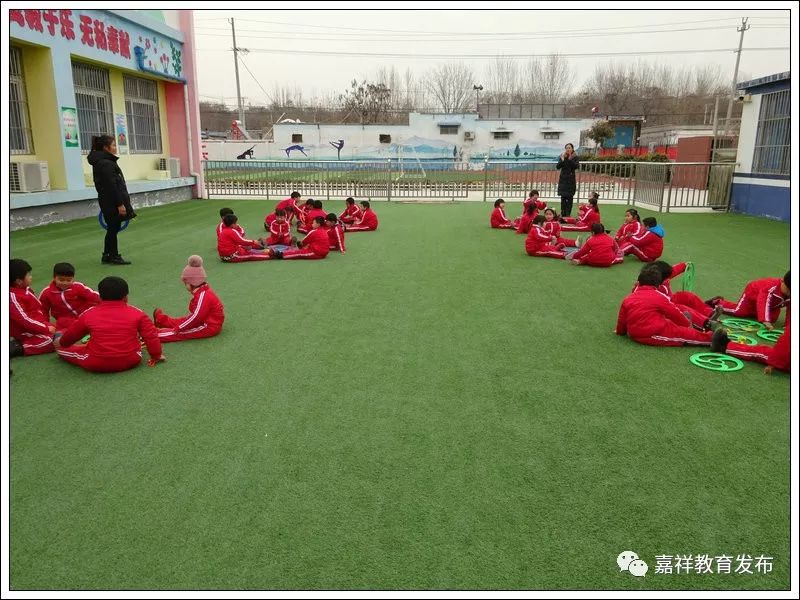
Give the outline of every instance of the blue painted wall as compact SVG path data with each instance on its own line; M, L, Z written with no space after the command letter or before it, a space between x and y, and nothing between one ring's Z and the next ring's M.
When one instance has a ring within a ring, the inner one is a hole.
M790 187L763 186L754 181L753 183L733 183L731 189L731 211L737 213L765 217L786 222L790 222L791 208Z
M615 125L615 136L603 143L603 148L615 148L620 145L621 145L627 148L634 145L634 125Z

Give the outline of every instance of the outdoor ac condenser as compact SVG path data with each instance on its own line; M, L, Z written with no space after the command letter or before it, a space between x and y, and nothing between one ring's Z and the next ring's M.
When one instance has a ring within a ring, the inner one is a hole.
M164 158L159 158L158 169L160 171L169 171L170 178L180 178L180 159L172 157L168 159Z
M464 134L464 140L466 141L470 141L475 139L475 133L471 131L465 131Z
M48 163L43 161L36 161L32 162L10 162L10 192L36 192L50 190Z

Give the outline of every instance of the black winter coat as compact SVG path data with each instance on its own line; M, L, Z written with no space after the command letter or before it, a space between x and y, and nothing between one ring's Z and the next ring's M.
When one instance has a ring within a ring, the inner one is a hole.
M557 193L561 196L571 197L575 195L576 189L576 177L575 173L579 166L579 161L577 155L573 154L570 158L565 160L560 157L557 163L557 167L560 171Z
M87 157L88 162L93 168L93 178L95 187L97 191L100 208L107 220L118 216L118 206L126 206L127 218L131 218L134 212L131 205L130 198L122 171L117 163L118 157L104 150L100 151L92 150Z

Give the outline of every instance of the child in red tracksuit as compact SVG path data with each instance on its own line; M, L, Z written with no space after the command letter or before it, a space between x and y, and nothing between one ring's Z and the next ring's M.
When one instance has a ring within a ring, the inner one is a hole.
M335 213L329 213L326 218L325 224L325 228L327 232L329 241L329 250L337 250L343 254L346 253L344 235L344 231L339 223Z
M543 210L548 206L545 202L539 200L539 190L531 190L527 199L523 201L523 207L522 214L518 220L521 220L531 206L535 208L530 221L538 215L539 210Z
M222 261L235 263L249 261L269 260L271 257L270 249L264 250L264 244L257 240L251 240L244 237L235 226L238 221L238 217L233 214L228 214L223 219L224 226L222 231L218 238L218 253Z
M29 356L53 352L53 335L56 329L49 321L43 310L42 305L30 287L32 280L32 268L29 263L21 259L11 259L10 264L10 300L9 304L10 316L10 335L13 339L10 345L11 356Z
M105 278L97 285L102 302L82 313L78 318L55 342L56 350L60 357L91 372L117 372L134 368L140 364L142 356L140 338L144 341L151 359L147 362L151 366L165 360L155 326L143 311L127 303L128 285L124 279L114 276ZM87 344L75 344L87 334L91 335Z
M578 265L587 265L597 267L607 267L623 262L623 257L615 240L609 235L605 233L605 229L603 223L593 223L591 227L592 234L571 257L571 263Z
M346 232L365 231L373 231L377 229L378 225L378 219L376 214L371 210L369 201L362 201L361 204L363 208L363 213L361 219L352 225L346 225L344 228Z
M307 211L304 217L304 223L302 227L298 226L298 232L306 234L311 231L312 227L311 225L314 219L321 216L323 220L327 218L327 214L323 209L323 203L319 200L314 200L311 209Z
M289 220L287 220L285 210L279 209L267 216L265 220L265 227L270 234L266 241L266 246L282 245L289 246L293 244L293 238L291 234Z
M219 210L220 214L220 223L219 223L216 231L218 240L224 227L224 216L230 214L234 214L233 210L229 208L223 208ZM233 227L238 230L243 237L245 234L243 228L237 224Z
M790 312L787 306L787 315L783 333L777 341L774 347L763 345L747 345L730 341L725 329L717 329L712 338L711 351L721 353L726 353L746 360L760 362L767 365L764 370L765 375L771 375L774 369L790 373L791 355L790 328Z
M531 256L542 257L547 257L559 259L564 259L566 254L563 250L552 245L552 237L543 229L542 225L545 221L545 216L540 214L534 218L528 234L525 241L525 249L527 254Z
M666 346L675 346L690 345L707 346L711 344L712 335L710 331L699 331L691 326L690 322L677 306L671 302L667 295L657 289L662 281L660 274L656 269L645 269L640 274L638 280L639 286L623 300L619 313L615 333L621 336L627 335L636 342L647 345Z
M569 217L562 218L562 231L591 231L591 226L596 223L600 223L600 213L598 204L599 196L596 192L592 192L592 196L588 201L588 206L577 219Z
M75 281L75 267L69 263L57 263L53 269L53 279L48 287L41 291L39 297L45 317L55 319L56 331L63 331L84 311L100 302L100 298L98 293L80 282Z
M565 247L576 247L578 241L561 237L561 225L558 220L558 216L554 209L548 207L544 212L545 220L542 224L542 228L553 238L551 243L562 250Z
M657 224L656 218L648 217L641 222L647 228L640 234L631 236L628 240L620 246L624 255L632 254L644 262L651 262L657 260L663 252L663 239L665 234L663 228Z
M615 239L620 245L627 242L630 237L641 235L644 231L644 227L641 222L640 215L636 209L629 209L625 211L624 221L618 230L615 235Z
M642 270L649 269L656 269L662 278L662 282L658 289L667 295L671 300L689 319L696 328L708 330L712 330L717 324L722 309L712 309L696 294L686 291L672 292L670 283L672 279L684 273L688 263L684 262L672 265L664 261L657 261L643 265ZM633 291L638 287L638 283L634 285Z
M535 204L530 204L525 210L522 215L518 220L516 231L519 234L527 234L530 230L532 223L538 212Z
M491 228L508 229L515 229L515 224L506 217L504 210L505 202L501 199L497 199L494 204L494 209L491 214L490 219L490 224Z
M721 305L725 314L741 318L753 318L763 323L767 329L772 329L780 315L782 307L787 303L790 296L790 274L788 270L783 279L775 278L760 279L749 282L745 288L738 302L734 303L719 297L713 298L707 302L712 306Z
M354 198L348 197L346 200L346 209L339 215L338 220L345 225L349 224L353 224L361 219L363 214L361 208L356 205Z
M301 195L298 191L293 191L289 197L281 201L276 205L275 210L283 210L287 214L289 222L291 223L294 217L298 217L298 221L301 221L301 211L297 204L300 201Z
M327 231L324 227L324 219L321 217L316 217L312 223L312 230L298 244L298 248L294 249L290 249L283 252L275 251L274 256L280 259L323 259L328 255L330 248L330 244Z
M216 335L221 331L224 320L224 307L220 300L208 284L202 258L196 254L189 257L187 266L183 270L181 278L187 290L192 296L188 309L189 314L178 318L168 317L159 307L154 310L153 319L158 330L158 337L162 343L212 337Z

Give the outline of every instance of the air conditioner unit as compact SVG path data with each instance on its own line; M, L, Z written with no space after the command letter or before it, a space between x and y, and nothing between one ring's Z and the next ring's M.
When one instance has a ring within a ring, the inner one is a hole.
M160 158L158 162L158 171L169 171L170 178L180 178L180 158Z
M475 138L475 132L471 131L465 131L464 134L464 140L469 141L474 140Z
M35 192L49 190L50 186L49 178L48 163L43 161L37 161L33 162L10 162L10 192Z

